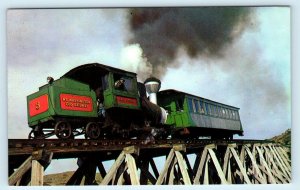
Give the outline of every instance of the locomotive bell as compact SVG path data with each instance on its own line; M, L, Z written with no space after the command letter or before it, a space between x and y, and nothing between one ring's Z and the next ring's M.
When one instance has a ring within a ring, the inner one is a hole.
M150 102L155 103L153 104L157 104L157 95L156 95L159 90L161 86L161 81L158 79L154 77L151 77L147 79L144 82L144 84L146 88L147 93L149 94L149 98Z

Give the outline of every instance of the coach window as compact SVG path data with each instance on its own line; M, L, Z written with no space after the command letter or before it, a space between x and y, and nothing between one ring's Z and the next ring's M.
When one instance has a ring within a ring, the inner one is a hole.
M218 106L218 116L221 117L222 117L222 113L221 108L222 107Z
M229 115L229 111L226 107L225 111L226 113L226 118L229 119L230 118Z
M215 115L215 108L214 107L216 106L212 105L211 106L211 112L214 117Z
M202 114L206 112L204 112L204 107L203 102L201 99L199 102L200 113Z
M188 103L190 112L194 112L193 100L190 98L188 98Z
M183 99L180 98L176 100L176 111L183 111Z
M195 107L194 111L197 113L199 113L199 107L198 100L194 99L193 98L194 109Z
M203 104L204 113L207 114L207 112L206 103L204 101Z
M210 114L213 115L214 115L214 106L212 105L210 105Z
M205 114L208 114L208 106L206 102L203 103L204 107Z
M214 115L217 116L218 116L217 106L214 105Z
M222 108L222 117L225 118L226 118L226 113L224 108Z
M209 114L212 115L213 115L213 108L211 104L209 104Z
M205 103L206 107L206 114L209 115L210 115L210 108L208 103Z
M208 105L209 109L209 115L212 115L212 105L210 104L208 104L209 106Z
M219 107L217 106L215 107L216 111L216 116L219 117Z
M233 119L236 120L237 120L236 115L235 111L236 112L234 109L232 112L233 115Z
M234 111L236 112L236 119L239 120L240 118L239 119L239 115L238 111Z
M200 100L197 100L198 113L201 113L201 109Z
M216 106L216 116L219 117L219 106Z

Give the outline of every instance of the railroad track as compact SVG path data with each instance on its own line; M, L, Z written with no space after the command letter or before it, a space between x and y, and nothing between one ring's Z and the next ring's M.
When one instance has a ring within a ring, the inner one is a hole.
M78 167L72 176L66 183L66 185L79 185L84 178L85 185L94 185L95 175L97 167L103 179L100 185L131 184L136 185L141 184L145 185L149 183L158 185L163 184L227 184L237 183L248 184L254 184L258 183L262 184L273 183L282 184L291 182L291 162L289 156L282 146L271 141L247 139L229 140L196 139L192 140L174 139L157 140L150 142L143 140L132 139L128 140L107 140L71 139L67 140L55 139L9 139L9 185L27 185L29 182L33 185L43 185L44 171L51 163L51 159L77 158ZM154 158L163 156L167 159L160 162L164 162L163 167L159 172ZM112 160L113 164L109 170L105 170L103 163L108 160ZM188 155L195 154L195 162L190 162ZM136 171L139 167L141 174Z
M123 150L123 148L130 146L136 146L140 149L152 149L157 148L164 149L168 149L172 148L175 144L184 144L187 149L199 147L203 147L209 144L223 145L234 144L240 145L244 144L267 143L271 143L271 141L261 140L253 140L249 139L241 140L222 140L200 139L189 140L177 139L156 140L153 142L148 142L144 140L131 139L129 140L101 140L79 139L68 139L70 140L52 139L8 139L9 156L22 155L30 155L34 151L42 149L50 151L54 153L62 153L67 152L71 153L88 152L111 151Z

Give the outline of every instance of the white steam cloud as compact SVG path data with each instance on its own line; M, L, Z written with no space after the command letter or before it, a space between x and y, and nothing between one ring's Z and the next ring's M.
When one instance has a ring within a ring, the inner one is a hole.
M130 44L122 49L121 54L121 65L123 69L133 72L137 73L138 80L143 81L148 77L151 75L153 69L151 63L148 62L147 58L143 56L143 51L140 45L138 44Z

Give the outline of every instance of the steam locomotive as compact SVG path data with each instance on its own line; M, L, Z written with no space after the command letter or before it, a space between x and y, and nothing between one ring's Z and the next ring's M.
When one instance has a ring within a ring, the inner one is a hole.
M28 121L29 126L32 130L27 137L31 139L36 138L48 138L54 135L61 139L69 139L79 135L83 135L87 138L91 139L130 138L136 138L141 139L149 137L154 138L198 138L202 136L214 138L232 138L234 134L243 135L243 130L239 115L239 108L223 104L190 94L171 89L160 91L161 81L153 77L146 79L144 83L137 82L137 74L97 63L91 63L74 68L65 74L59 79L55 80L51 77L48 77L48 83L40 87L38 92L32 94L27 97Z

